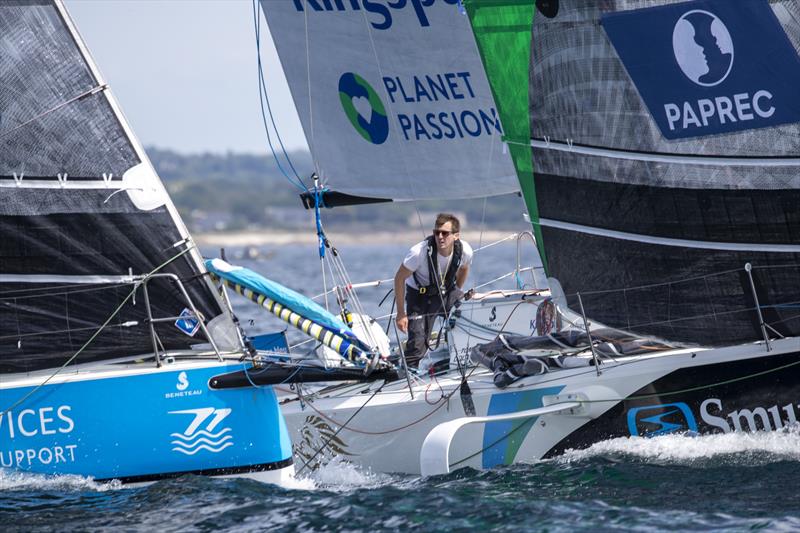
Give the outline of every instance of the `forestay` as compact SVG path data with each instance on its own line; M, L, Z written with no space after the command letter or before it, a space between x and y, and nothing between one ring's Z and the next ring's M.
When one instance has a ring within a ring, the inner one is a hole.
M96 70L60 2L33 0L0 3L0 182L0 235L0 372L26 371L63 365L100 331L73 364L154 352L142 291L128 298L135 286L131 278L152 272L173 273L181 279L206 321L223 313L209 283L198 275L203 271L196 250L154 170L120 114L109 89ZM178 316L188 305L175 284L161 279L149 282L150 306L155 317ZM165 349L187 348L204 340L202 331L162 323L155 327Z
M400 199L478 197L519 191L515 171L503 146L499 119L466 16L455 0L397 2L350 0L260 0L316 164L324 185L333 190L364 197Z

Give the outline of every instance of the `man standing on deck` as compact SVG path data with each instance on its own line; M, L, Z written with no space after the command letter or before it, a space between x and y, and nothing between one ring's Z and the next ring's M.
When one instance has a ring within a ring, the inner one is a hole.
M460 222L453 214L441 213L436 216L433 235L411 247L395 275L394 286L397 305L396 323L400 331L409 333L404 356L409 367L417 367L420 360L428 350L428 343L436 316L444 315L463 295L462 288L467 278L472 259L473 251L469 244L459 238Z

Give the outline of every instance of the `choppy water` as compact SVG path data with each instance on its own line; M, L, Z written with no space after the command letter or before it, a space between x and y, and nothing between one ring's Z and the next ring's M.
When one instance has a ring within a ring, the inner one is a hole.
M668 436L651 439L617 439L549 461L483 471L463 469L446 476L430 478L364 473L347 464L333 464L288 488L262 484L251 480L188 477L131 489L97 484L82 478L65 477L52 479L0 472L0 522L4 531L99 530L113 527L126 530L193 531L310 531L314 530L389 531L412 529L424 531L494 530L499 531L539 530L556 531L597 530L797 530L800 526L796 489L800 481L800 432L789 432L692 437Z
M92 531L116 528L128 531L273 531L393 531L411 529L424 531L519 530L575 531L580 530L800 530L800 506L796 497L800 479L800 429L784 432L693 437L672 436L610 440L553 460L484 471L463 469L446 476L423 479L413 476L377 474L363 471L345 463L335 463L297 481L290 487L279 487L241 479L212 479L188 476L135 489L69 476L49 478L0 470L0 531ZM253 261L240 261L311 296L323 290L315 250L310 246L263 247L266 257ZM353 281L392 277L406 246L388 245L375 247L343 247ZM488 249L473 265L473 280L485 282L514 268L514 246ZM235 307L251 332L284 328L277 320L263 326L263 312L239 300ZM378 309L376 301L389 289L383 287L363 296L368 310L374 314L389 313L387 304Z

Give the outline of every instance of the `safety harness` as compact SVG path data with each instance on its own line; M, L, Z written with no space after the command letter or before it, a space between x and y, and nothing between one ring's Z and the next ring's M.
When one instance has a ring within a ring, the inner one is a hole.
M461 263L463 246L459 240L454 240L453 255L446 272L441 285L437 282L442 279L439 272L438 258L435 257L438 254L434 236L432 235L426 238L427 248L427 254L429 274L429 285L422 284L417 272L413 272L413 277L418 289L419 295L435 296L441 293L444 294L452 290L456 283L456 274Z

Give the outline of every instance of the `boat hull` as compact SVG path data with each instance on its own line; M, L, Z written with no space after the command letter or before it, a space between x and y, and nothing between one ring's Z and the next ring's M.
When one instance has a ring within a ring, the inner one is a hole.
M504 415L577 399L582 407L557 413L515 420L466 425L455 434L449 450L450 467L488 468L520 462L530 462L559 455L568 450L585 448L604 440L621 437L651 437L669 433L706 434L740 431L777 430L796 422L800 387L800 353L797 338L774 341L769 352L762 343L709 350L679 350L653 356L606 360L599 376L594 367L554 371L541 376L527 378L503 390L495 388L490 375L483 370L470 376L471 399L477 416ZM374 471L420 473L420 454L425 437L437 425L466 416L458 377L416 386L414 398L399 384L387 384L376 394L377 385L364 392L353 386L349 392L319 394L313 400L285 402L283 409L294 445L299 468L312 468L336 455Z
M116 479L124 483L141 483L188 474L229 476L239 475L277 483L292 475L293 467L289 437L272 388L266 387L217 391L207 387L212 376L242 368L242 363L174 362L156 370L151 364L128 365L115 370L111 364L101 369L89 369L57 375L46 384L39 386L47 376L6 379L0 385L0 464L3 468L48 475L74 474L102 480Z

